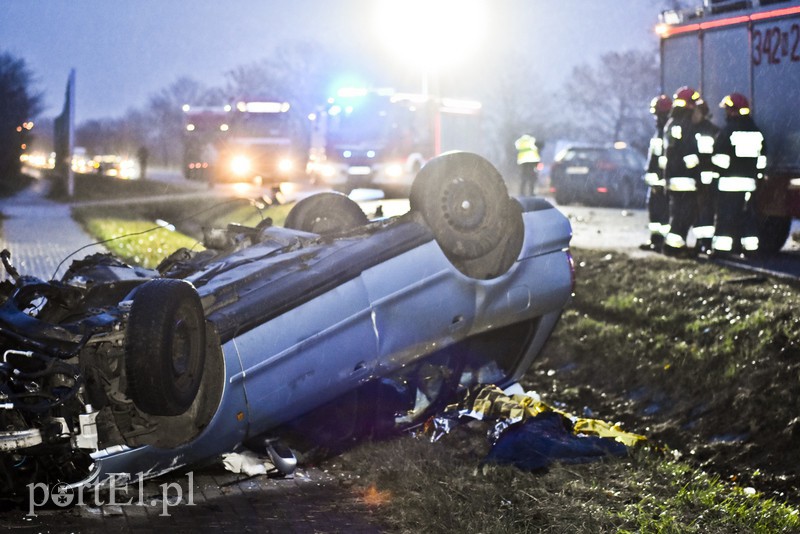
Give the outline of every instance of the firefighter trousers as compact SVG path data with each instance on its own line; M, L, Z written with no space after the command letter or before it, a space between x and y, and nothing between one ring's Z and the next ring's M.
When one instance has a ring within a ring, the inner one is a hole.
M649 220L650 242L659 246L662 244L669 227L669 200L666 188L663 186L651 186L648 193L648 210Z
M535 193L535 189L538 179L537 163L533 162L526 162L518 165L520 184L520 196L533 196Z
M755 252L758 248L757 220L750 192L739 192L717 191L717 208L716 230L713 245L715 251L732 253L737 254L741 252Z
M704 250L710 250L712 241L715 233L716 193L716 189L714 184L708 184L698 183L697 200L697 215L693 230L694 235L697 239L697 247Z
M670 219L670 228L665 240L665 249L680 250L686 248L686 239L689 231L695 222L697 210L697 191L669 191L669 197Z

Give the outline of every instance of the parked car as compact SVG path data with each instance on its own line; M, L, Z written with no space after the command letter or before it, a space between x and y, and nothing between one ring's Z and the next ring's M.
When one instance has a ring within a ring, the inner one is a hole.
M20 496L32 482L67 482L73 487L104 482L125 483L215 457L244 443L265 443L282 429L326 407L359 410L361 428L342 428L343 434L381 426L399 429L419 424L468 386L483 383L510 385L523 374L547 340L574 288L574 271L569 250L571 231L568 219L543 198L510 199L501 176L486 160L470 153L450 153L430 161L419 173L412 188L410 211L402 216L369 221L356 203L339 193L320 193L296 203L282 228L267 220L253 228L234 225L206 235L204 251L178 250L154 270L130 266L107 254L96 254L74 262L60 280L46 281L17 273L6 250L0 256L10 278L0 283L0 393L2 400L0 415L0 497Z
M569 204L577 202L593 206L617 206L627 208L644 206L647 193L647 186L643 179L645 164L644 157L633 149L619 143L612 146L586 145L575 145L567 148L557 155L550 172L550 190L558 204Z

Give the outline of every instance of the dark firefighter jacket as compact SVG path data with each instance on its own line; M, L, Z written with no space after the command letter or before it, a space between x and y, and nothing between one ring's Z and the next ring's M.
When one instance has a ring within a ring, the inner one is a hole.
M665 176L669 191L696 191L699 177L699 159L693 125L691 121L691 110L683 108L677 108L673 110L673 115L664 127L664 141L666 157Z
M718 190L728 192L747 192L755 190L757 181L766 165L766 150L763 135L757 127L752 117L747 115L727 118L725 125L718 134L715 144L715 152L711 159L718 169L719 175Z

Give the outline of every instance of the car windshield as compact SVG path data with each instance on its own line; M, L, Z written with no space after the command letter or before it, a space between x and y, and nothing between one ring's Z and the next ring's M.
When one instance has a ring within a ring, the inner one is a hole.
M569 162L593 163L605 158L608 159L608 154L606 150L602 149L579 149L567 151L565 154L563 160Z

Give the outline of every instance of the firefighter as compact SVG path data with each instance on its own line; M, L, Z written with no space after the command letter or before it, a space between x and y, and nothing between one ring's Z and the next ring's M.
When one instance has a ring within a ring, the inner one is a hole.
M757 253L759 245L756 220L752 196L755 191L757 180L763 177L763 171L766 167L766 161L764 137L752 118L747 98L739 93L731 93L723 98L719 106L725 110L726 122L716 139L712 161L718 167L719 177L717 181L718 206L716 224L716 233L713 240L713 251L714 255L741 254L751 255Z
M517 151L517 161L519 173L520 185L520 196L534 195L538 176L538 171L537 167L541 160L535 137L526 134L515 140L515 147Z
M693 252L688 249L686 239L690 228L694 225L697 211L697 183L699 179L699 159L692 120L692 115L701 95L692 88L684 86L674 93L671 116L664 128L664 148L666 156L665 172L666 186L668 191L670 219L663 249L664 254L673 256L688 257Z
M649 241L640 245L640 249L661 252L666 234L669 227L669 204L664 177L664 169L666 161L663 148L664 127L669 118L673 100L667 95L661 95L651 100L650 111L654 117L656 125L656 132L650 140L645 180L649 187L648 200L649 228L650 236Z
M720 129L710 119L710 112L708 104L704 101L700 100L694 110L692 118L699 162L698 166L700 180L697 184L697 214L695 223L692 231L696 239L696 248L699 253L709 255L712 250L712 240L715 233L716 179L718 175L711 160L714 149L714 143Z

